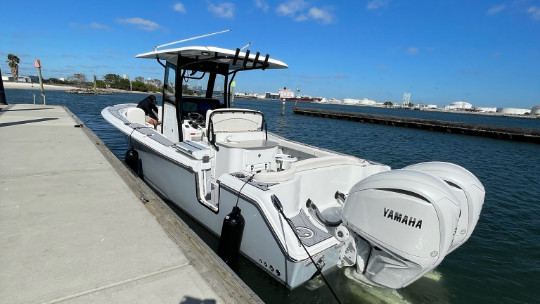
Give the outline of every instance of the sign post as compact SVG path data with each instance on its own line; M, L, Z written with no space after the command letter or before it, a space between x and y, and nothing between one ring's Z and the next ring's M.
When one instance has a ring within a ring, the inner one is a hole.
M45 94L44 90L42 74L41 67L41 63L39 59L36 59L34 63L34 67L37 69L38 73L39 80L40 84L40 88L43 104L46 104Z

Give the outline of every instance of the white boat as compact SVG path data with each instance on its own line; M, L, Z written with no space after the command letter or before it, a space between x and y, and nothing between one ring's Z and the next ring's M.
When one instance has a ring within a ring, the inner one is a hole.
M242 254L275 279L291 289L299 286L314 277L320 270L323 274L337 267L350 268L354 278L371 285L396 289L407 286L438 266L449 253L461 245L470 237L477 223L484 200L484 189L480 181L466 169L450 163L427 162L392 171L389 166L292 141L268 132L263 112L230 107L230 85L238 72L287 68L286 63L262 55L214 47L193 46L150 51L136 57L157 60L165 69L163 104L158 107L162 125L156 129L145 122L145 113L134 104L121 104L104 108L102 114L105 119L129 137L130 151L128 162L139 175L161 195L178 206L226 243L231 240L222 235L225 221L242 216L245 224L232 239L238 242ZM199 82L207 78L206 96L196 97L183 95L182 84L191 81ZM217 88L224 88L217 97L214 92ZM223 81L218 85L215 77L221 77Z

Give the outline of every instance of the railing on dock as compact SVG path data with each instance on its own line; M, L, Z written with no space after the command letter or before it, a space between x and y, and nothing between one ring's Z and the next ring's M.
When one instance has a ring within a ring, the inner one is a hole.
M381 115L377 115L361 113L336 111L308 108L293 108L295 114L337 119L356 121L361 122L420 129L439 132L460 134L487 137L499 139L521 141L535 143L540 143L540 130L531 129L495 127L437 120L431 120Z

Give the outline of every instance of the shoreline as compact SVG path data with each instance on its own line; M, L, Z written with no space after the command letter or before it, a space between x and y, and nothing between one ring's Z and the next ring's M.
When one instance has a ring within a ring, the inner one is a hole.
M4 81L4 88L7 89L31 89L40 90L40 86L39 83L32 83L16 82L12 82ZM64 90L65 91L74 89L78 88L73 86L67 85L58 85L44 84L44 88L45 90L56 91L60 91Z
M449 110L445 110L441 108L433 109L425 109L419 110L408 108L395 107L375 106L369 105L349 104L331 103L309 102L305 103L311 104L332 105L336 105L356 107L376 108L380 109L397 110L401 110L416 111L423 112L421 111L430 112L434 112L455 114L478 115L496 117L520 118L531 119L540 119L540 115L527 115L511 114L496 112L479 112L469 111Z
M3 83L5 89L15 89L34 90L39 91L40 87L39 83L12 82L4 81ZM85 88L78 87L70 85L60 85L44 84L44 91L60 91L81 90L85 90ZM108 93L123 93L144 94L157 94L152 92L132 91L110 88L105 89L98 89Z

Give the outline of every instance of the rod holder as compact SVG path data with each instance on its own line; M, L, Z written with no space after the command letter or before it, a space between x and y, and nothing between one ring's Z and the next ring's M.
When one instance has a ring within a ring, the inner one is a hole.
M238 48L236 48L236 50L233 61L232 65L234 66L234 64L235 66L239 57L240 49Z
M246 68L247 63L249 59L250 51L251 50L247 50L243 61L243 68Z
M259 56L260 56L260 52L257 52L253 63L252 67L255 68L258 62Z

